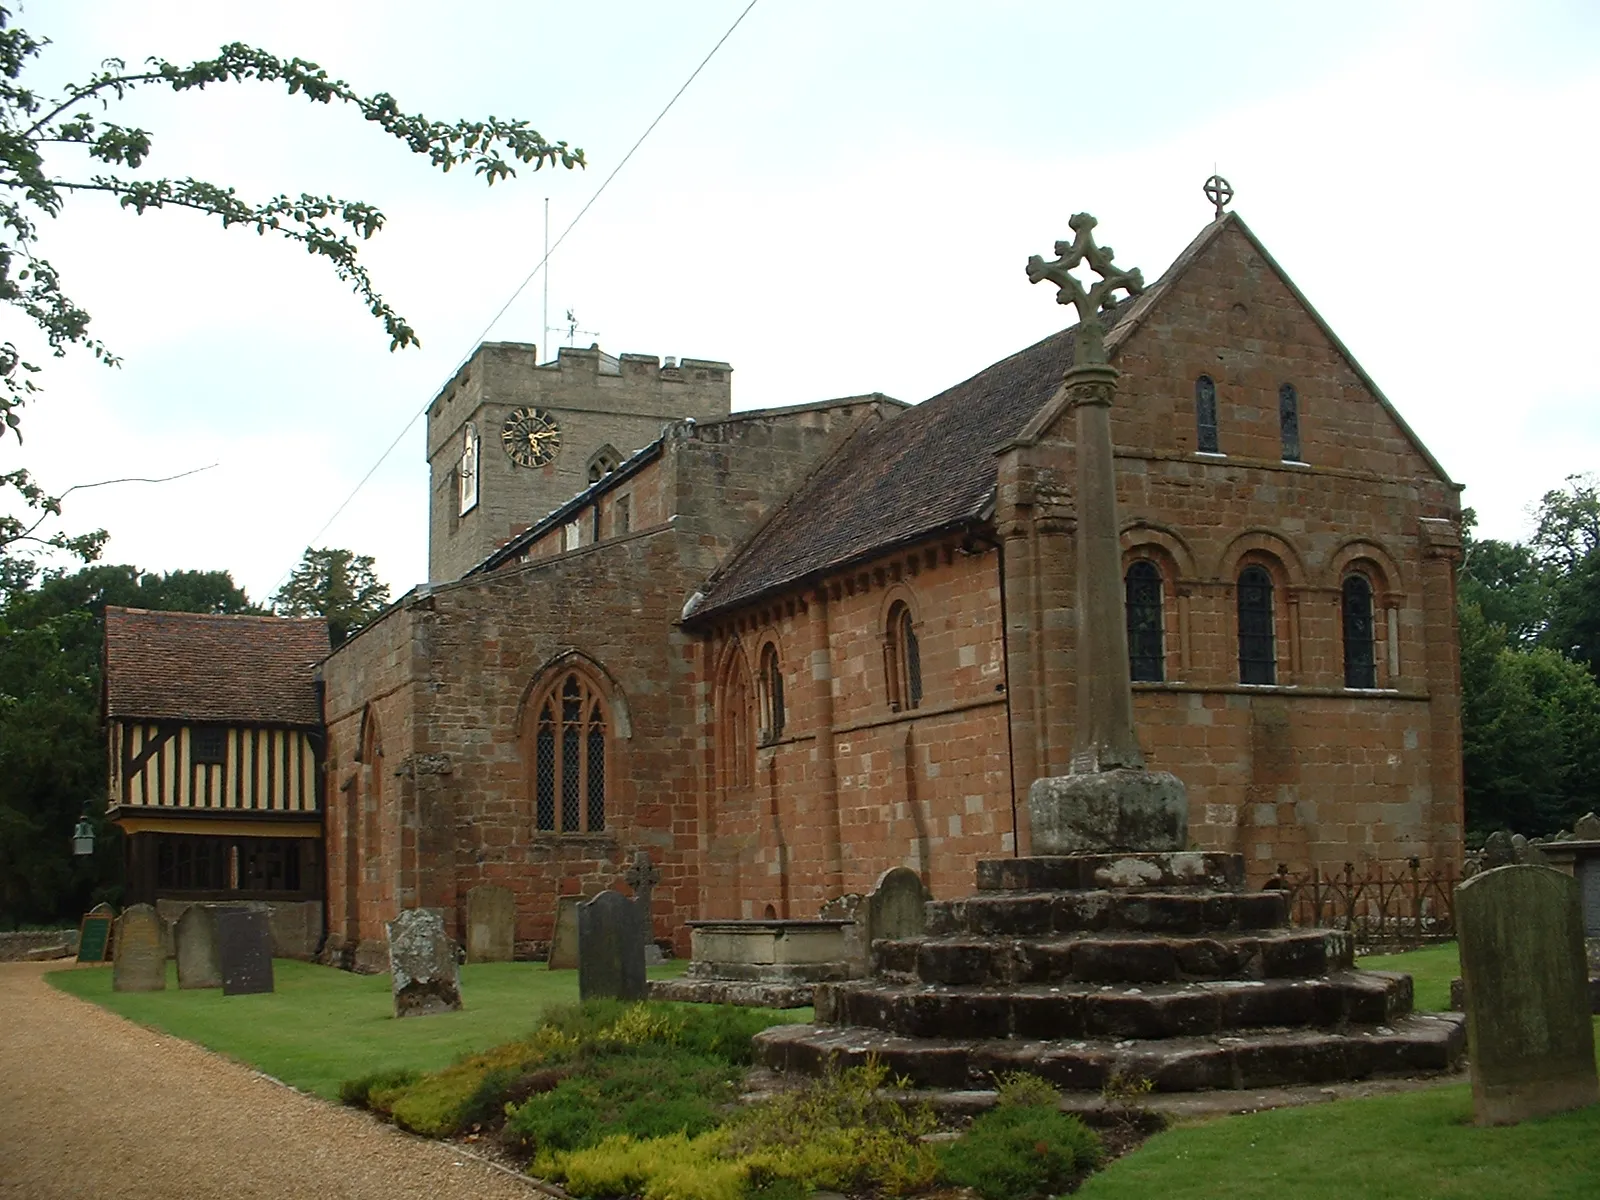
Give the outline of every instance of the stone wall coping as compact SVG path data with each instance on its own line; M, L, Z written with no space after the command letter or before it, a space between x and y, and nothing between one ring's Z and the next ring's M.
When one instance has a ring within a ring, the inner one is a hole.
M756 919L722 919L692 920L684 922L685 926L691 929L717 930L730 932L755 931L823 929L836 929L855 924L854 920L821 918L804 919L760 918Z

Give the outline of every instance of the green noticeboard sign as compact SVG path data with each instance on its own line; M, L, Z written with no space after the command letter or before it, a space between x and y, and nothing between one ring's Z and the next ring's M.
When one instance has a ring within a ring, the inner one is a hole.
M77 961L94 963L108 961L110 957L112 926L115 918L109 914L93 913L84 917L80 931Z

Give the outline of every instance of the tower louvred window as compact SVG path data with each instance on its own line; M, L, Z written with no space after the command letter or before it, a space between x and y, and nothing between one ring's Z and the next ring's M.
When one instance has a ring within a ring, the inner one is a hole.
M608 721L603 699L581 674L569 671L545 694L538 707L534 735L533 758L535 828L540 831L568 833L599 832L606 828Z

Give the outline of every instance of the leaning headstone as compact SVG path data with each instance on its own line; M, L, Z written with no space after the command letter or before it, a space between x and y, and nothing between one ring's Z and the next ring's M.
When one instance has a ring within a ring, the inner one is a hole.
M1514 860L1515 850L1512 836L1508 831L1500 830L1489 834L1484 843L1481 869L1485 871L1498 867L1511 864Z
M578 907L579 949L579 991L581 1000L606 997L627 1000L643 1000L646 994L645 955L645 912L636 901L611 889Z
M454 1011L462 1008L455 946L445 932L442 915L434 909L407 909L387 925L395 1017Z
M1591 811L1578 819L1572 831L1575 838L1579 840L1600 840L1600 817Z
M467 961L471 963L512 961L514 955L515 895L509 888L485 884L470 889L467 901Z
M269 993L275 990L272 960L272 941L269 917L265 911L233 907L215 909L218 953L222 979L222 991L224 996Z
M118 919L114 936L113 991L132 992L164 990L166 985L166 955L161 921L153 906L146 904L135 904L126 909Z
M549 969L576 969L579 964L578 935L578 909L583 897L577 895L557 896L554 931L549 951L547 964Z
M923 935L926 926L925 907L931 896L918 872L900 865L885 871L865 900L863 910L866 926L866 939L869 950L872 942L881 939L904 939Z
M1517 865L1486 871L1457 888L1455 911L1464 981L1475 1117L1478 1124L1507 1124L1600 1102L1600 1081L1596 1075L1594 1033L1589 1013L1587 974L1576 880L1547 866Z
M223 982L218 935L216 910L209 905L193 904L184 911L176 923L174 938L176 947L177 972L180 989L220 988Z

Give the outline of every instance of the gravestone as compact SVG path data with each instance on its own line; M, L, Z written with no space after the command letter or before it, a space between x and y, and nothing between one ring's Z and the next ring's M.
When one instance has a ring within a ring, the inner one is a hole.
M579 990L581 1000L606 997L627 1000L643 1000L647 991L645 968L646 912L637 901L609 889L578 907Z
M153 907L146 904L135 904L126 909L118 920L114 936L113 990L119 992L134 992L164 990L166 985L166 955L161 920Z
M391 976L396 1017L455 1011L462 1009L457 958L454 945L446 933L441 912L433 909L407 909L387 925Z
M1600 840L1600 817L1591 811L1584 814L1574 825L1573 832L1575 838L1581 840Z
M275 991L272 959L272 937L268 914L262 911L235 907L220 907L214 910L222 991L225 996L268 993Z
M515 911L515 895L509 888L484 883L470 890L467 901L467 962L512 962L514 955Z
M904 865L886 870L866 898L858 919L864 916L866 926L865 939L869 953L872 942L881 939L900 939L921 936L925 930L925 905L932 897L918 873Z
M549 969L576 969L579 964L578 933L578 910L583 898L578 895L557 896L554 931L549 951L547 964Z
M223 982L218 935L216 910L209 905L192 904L182 913L175 926L175 941L179 989L221 988Z
M1455 911L1464 981L1475 1117L1478 1124L1511 1124L1534 1117L1600 1102L1577 882L1560 871L1536 865L1512 865L1489 870L1470 879L1457 888Z
M1500 830L1489 834L1485 841L1482 854L1482 869L1486 871L1498 867L1511 864L1514 860L1515 852L1512 836L1508 831Z

